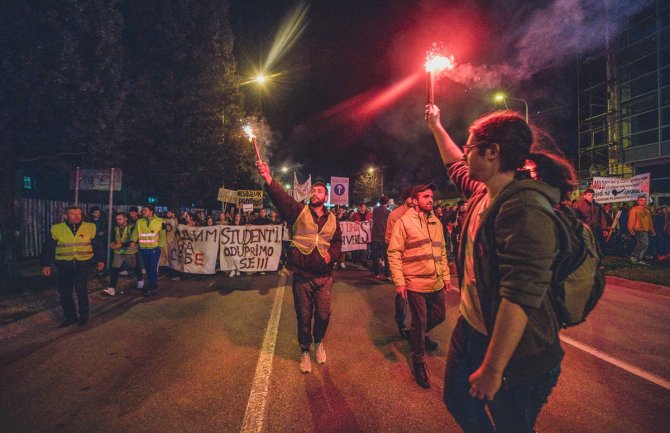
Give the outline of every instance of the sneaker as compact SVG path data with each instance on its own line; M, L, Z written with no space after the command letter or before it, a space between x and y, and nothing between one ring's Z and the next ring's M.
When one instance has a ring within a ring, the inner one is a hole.
M146 269L142 268L141 272L143 273L141 274L146 274Z
M638 264L645 266L650 266L650 264L649 263L642 260L637 261Z
M58 328L64 328L69 326L77 322L76 319L66 319L61 323L59 324Z
M316 344L316 355L315 353L317 363L320 364L324 364L326 361L326 354L323 342L321 342Z
M114 288L113 287L109 287L105 289L104 288L103 293L104 293L110 296L115 296L116 292Z
M402 338L406 340L409 340L410 333L410 329L406 327L404 325L399 327L399 333Z
M229 274L229 277L234 277L236 275L236 271L235 270L231 270Z
M433 351L437 349L438 348L438 344L427 336L425 338L425 349L428 351Z
M260 275L266 275L266 272L260 272Z
M425 363L413 363L413 373L415 380L419 386L425 389L430 389L430 382Z
M78 324L79 326L83 326L88 322L89 318L88 313L84 314L81 314L79 319Z
M637 264L638 263L638 259L634 257L630 257L629 259L631 263Z
M128 271L124 271L126 270L119 272L119 275L122 276L127 276L129 275Z
M139 280L138 282L137 280L137 284L136 288L139 290L142 290L144 287L144 282L143 280Z
M300 359L299 368L302 373L310 373L312 368L311 363L310 354L307 350L306 352L302 352L301 358Z
M343 262L341 263L340 264L340 268L342 269L346 269L346 266L344 262Z
M142 293L146 297L148 297L153 296L154 292L152 289L148 289Z

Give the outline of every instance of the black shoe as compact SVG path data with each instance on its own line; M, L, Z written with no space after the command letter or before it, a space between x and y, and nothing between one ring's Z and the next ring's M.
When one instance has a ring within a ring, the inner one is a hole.
M430 382L426 368L425 363L413 363L413 374L416 381L418 385L425 389L430 389Z
M409 340L410 330L404 326L400 326L399 328L399 332L400 336L404 339Z
M80 317L78 323L79 326L83 326L88 322L89 318L88 314L82 314L84 315L80 315Z
M145 297L149 297L154 295L154 291L151 289L147 289L147 290L143 292L143 294Z
M428 351L433 351L437 349L438 348L438 344L429 338L429 336L426 336L425 339L425 349Z
M77 322L76 319L66 319L57 327L60 328L64 328L69 326L72 325Z

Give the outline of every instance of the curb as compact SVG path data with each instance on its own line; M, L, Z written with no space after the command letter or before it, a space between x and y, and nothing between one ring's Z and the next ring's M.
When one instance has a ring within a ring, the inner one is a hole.
M611 284L619 286L628 289L640 291L657 294L663 296L670 297L670 287L661 285L631 280L626 279L614 276L606 275L605 278L606 284Z

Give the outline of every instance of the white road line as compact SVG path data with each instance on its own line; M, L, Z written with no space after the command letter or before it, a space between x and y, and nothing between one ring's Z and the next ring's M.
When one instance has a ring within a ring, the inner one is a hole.
M266 403L272 369L272 363L274 355L284 293L284 287L287 277L282 275L275 296L271 314L264 337L246 410L240 432L243 433L259 433L263 431Z
M560 336L560 339L566 343L571 345L594 356L620 368L628 372L664 388L670 391L670 381L662 378L652 373L628 363L617 359L599 350L577 341L569 337L564 336Z

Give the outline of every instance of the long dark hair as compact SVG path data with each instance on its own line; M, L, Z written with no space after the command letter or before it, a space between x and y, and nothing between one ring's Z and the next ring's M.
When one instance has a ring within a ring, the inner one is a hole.
M477 150L483 154L484 148L496 142L500 147L501 171L510 171L514 170L532 173L532 177L543 181L559 189L562 197L566 197L574 188L577 184L575 171L572 165L565 157L563 153L547 133L539 128L529 126L520 114L510 111L505 110L494 112L483 116L478 119L470 126L469 131L480 145Z

